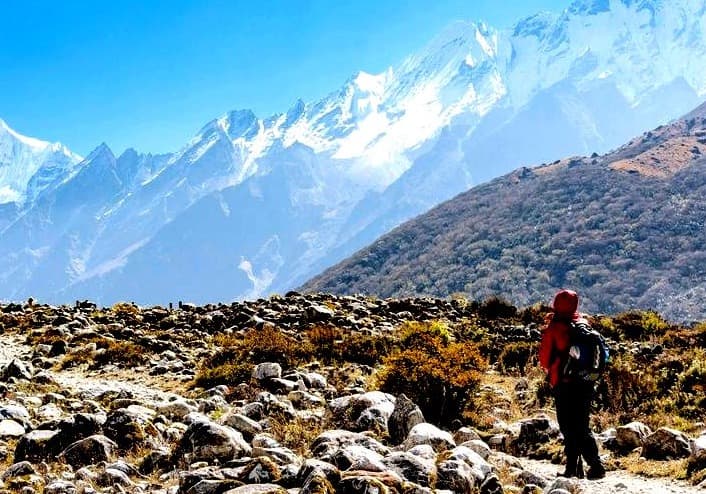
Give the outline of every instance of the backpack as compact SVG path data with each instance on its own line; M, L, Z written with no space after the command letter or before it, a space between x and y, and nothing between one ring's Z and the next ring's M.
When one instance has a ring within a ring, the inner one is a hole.
M609 347L601 334L584 321L570 323L570 345L569 354L563 369L563 375L568 378L592 382L597 381L604 371L609 360Z

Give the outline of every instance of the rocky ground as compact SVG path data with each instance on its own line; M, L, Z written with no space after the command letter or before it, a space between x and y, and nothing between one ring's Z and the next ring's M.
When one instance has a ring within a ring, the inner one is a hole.
M364 366L342 369L315 363L285 370L278 364L264 361L254 368L252 381L235 386L218 386L208 389L192 387L198 365L213 352L213 335L236 335L246 328L274 325L295 335L314 324L329 323L347 331L389 333L403 320L459 320L468 315L466 305L457 302L426 299L381 301L362 297L290 296L230 305L139 309L127 304L102 310L89 303L77 303L75 307L51 307L29 304L0 306L0 492L47 493L174 493L207 494L324 493L379 494L391 492L428 493L434 491L496 493L676 493L705 492L706 484L691 486L681 481L645 478L620 470L612 471L601 481L556 478L560 466L525 457L559 436L550 413L507 422L498 419L492 434L459 424L449 431L427 423L418 407L407 398L365 389L366 377L372 371ZM652 456L706 458L706 436L691 438L670 429L651 431L642 424L634 423L600 434L606 456L614 449L642 448ZM537 339L537 327L504 328L504 339Z

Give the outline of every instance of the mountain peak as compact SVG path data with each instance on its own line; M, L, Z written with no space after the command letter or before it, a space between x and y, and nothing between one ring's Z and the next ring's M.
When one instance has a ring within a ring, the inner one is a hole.
M94 161L98 159L104 159L115 160L115 155L107 144L104 142L97 147L92 151L86 159L86 161Z

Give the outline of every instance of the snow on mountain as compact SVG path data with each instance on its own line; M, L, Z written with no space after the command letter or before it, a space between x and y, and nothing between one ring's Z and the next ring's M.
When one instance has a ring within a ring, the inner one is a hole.
M56 301L90 297L106 303L126 299L159 304L179 297L201 302L259 295L292 288L406 220L476 184L521 166L571 155L605 151L696 106L706 94L706 0L578 0L561 13L541 13L522 20L509 30L499 31L482 23L454 22L417 53L380 74L358 73L318 102L298 101L286 112L262 119L249 110L232 111L207 123L181 150L169 155L142 155L130 149L117 158L103 145L82 162L64 148L22 137L0 125L0 203L14 201L15 206L0 208L0 297L43 297Z
M60 143L50 143L34 138L23 136L12 129L0 118L0 204L13 202L18 203L23 203L35 197L42 188L63 175L71 173L74 167L81 161L81 157L73 153Z

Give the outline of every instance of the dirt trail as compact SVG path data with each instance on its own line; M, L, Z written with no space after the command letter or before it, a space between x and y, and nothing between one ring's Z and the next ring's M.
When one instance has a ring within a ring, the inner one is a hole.
M588 481L584 479L576 481L582 494L587 494L705 494L706 490L689 485L684 482L658 478L648 478L637 476L622 470L609 471L604 479ZM545 461L540 461L523 458L521 462L525 469L542 477L550 479L555 479L562 467Z

